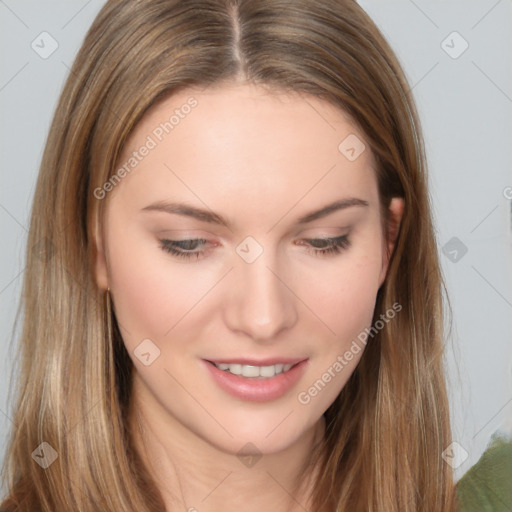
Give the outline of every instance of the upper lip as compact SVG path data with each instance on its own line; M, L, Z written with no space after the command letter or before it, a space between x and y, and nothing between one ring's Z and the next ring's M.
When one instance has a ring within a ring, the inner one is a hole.
M270 366L278 364L296 364L306 360L308 358L286 357L276 357L263 359L259 359L261 360L244 357L232 357L234 358L212 359L205 359L211 363L220 364L236 364L256 366Z

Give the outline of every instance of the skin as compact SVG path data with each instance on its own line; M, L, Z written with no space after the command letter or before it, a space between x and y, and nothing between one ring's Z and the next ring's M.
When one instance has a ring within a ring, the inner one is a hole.
M97 233L96 279L99 287L109 289L126 348L135 365L130 424L138 448L156 480L169 509L212 511L304 510L310 487L302 495L288 496L300 465L310 458L314 444L322 438L325 429L323 413L335 399L360 360L363 349L307 404L301 404L296 397L315 383L365 328L370 328L378 289L383 284L403 210L403 199L394 198L390 207L389 242L382 231L373 156L368 148L354 161L349 161L337 148L350 133L364 141L364 136L343 112L314 97L271 93L254 85L234 83L207 89L183 91L153 106L134 130L118 162L121 166L160 124L193 95L199 104L109 193L104 223ZM218 387L204 367L203 358L295 356L309 358L306 371L294 389L274 401L252 402L233 397ZM141 209L157 201L183 202L221 215L230 222L229 228L178 214ZM199 258L181 259L162 250L160 239L184 240L205 237L209 244L190 248L205 251ZM305 225L296 224L298 218L343 198L360 198L369 204L341 209ZM337 254L319 255L307 240L348 235L351 245ZM250 234L264 250L253 263L247 263L235 252L238 245ZM149 366L143 365L133 352L145 338L151 340L161 353ZM253 467L245 467L236 453L250 441L263 456Z

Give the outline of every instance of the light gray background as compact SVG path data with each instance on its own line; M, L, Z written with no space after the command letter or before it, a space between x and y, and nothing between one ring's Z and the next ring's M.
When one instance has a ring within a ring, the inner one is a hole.
M512 0L487 1L361 0L361 4L383 31L403 64L417 101L423 126L430 171L431 193L442 265L454 314L454 328L449 340L447 354L454 437L457 442L451 462L458 478L478 460L493 432L500 428L512 433L512 239L511 235L512 153ZM1 170L0 203L1 239L0 294L0 462L3 457L8 430L15 427L10 419L8 383L13 360L16 337L12 330L24 272L24 251L31 202L45 140L57 99L73 59L87 29L103 4L104 0L0 0L0 134ZM30 45L34 42L49 51L51 42L42 32L47 32L59 43L56 52L43 59ZM464 47L464 40L470 45L465 52L453 59ZM462 255L462 243L468 251Z

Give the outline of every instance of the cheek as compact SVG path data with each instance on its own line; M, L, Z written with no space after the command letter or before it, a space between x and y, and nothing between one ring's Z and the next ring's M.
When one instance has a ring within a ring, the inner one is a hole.
M340 257L339 261L327 271L323 273L324 278L321 283L309 282L308 304L314 305L314 309L325 326L324 336L319 339L324 341L317 344L314 364L297 396L298 401L311 418L316 418L320 411L325 411L332 403L343 388L358 364L365 350L365 344L361 340L361 336L366 334L365 330L371 326L378 287L378 279L381 267L379 257L370 256L365 252L354 251L350 256Z
M110 280L116 316L125 342L130 348L136 346L143 339L162 340L199 300L205 292L206 284L193 273L176 270L176 264L172 268L168 260L169 256L160 248L156 239L150 241L138 239L135 235L129 236L127 232L112 230L111 245L109 249L110 261Z
M354 337L363 329L371 324L379 285L379 278L381 270L381 254L376 250L374 255L363 250L354 250L338 257L331 263L324 265L321 273L313 272L300 273L301 286L305 299L304 301L326 326L326 334L330 331L336 333L332 340L350 340Z

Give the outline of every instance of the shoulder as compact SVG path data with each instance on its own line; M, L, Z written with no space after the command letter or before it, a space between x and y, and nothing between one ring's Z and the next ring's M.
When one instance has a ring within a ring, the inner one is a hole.
M486 450L477 463L469 470L463 476L459 481L456 488L459 505L459 512L499 512L512 510L512 438L509 439L494 435Z

